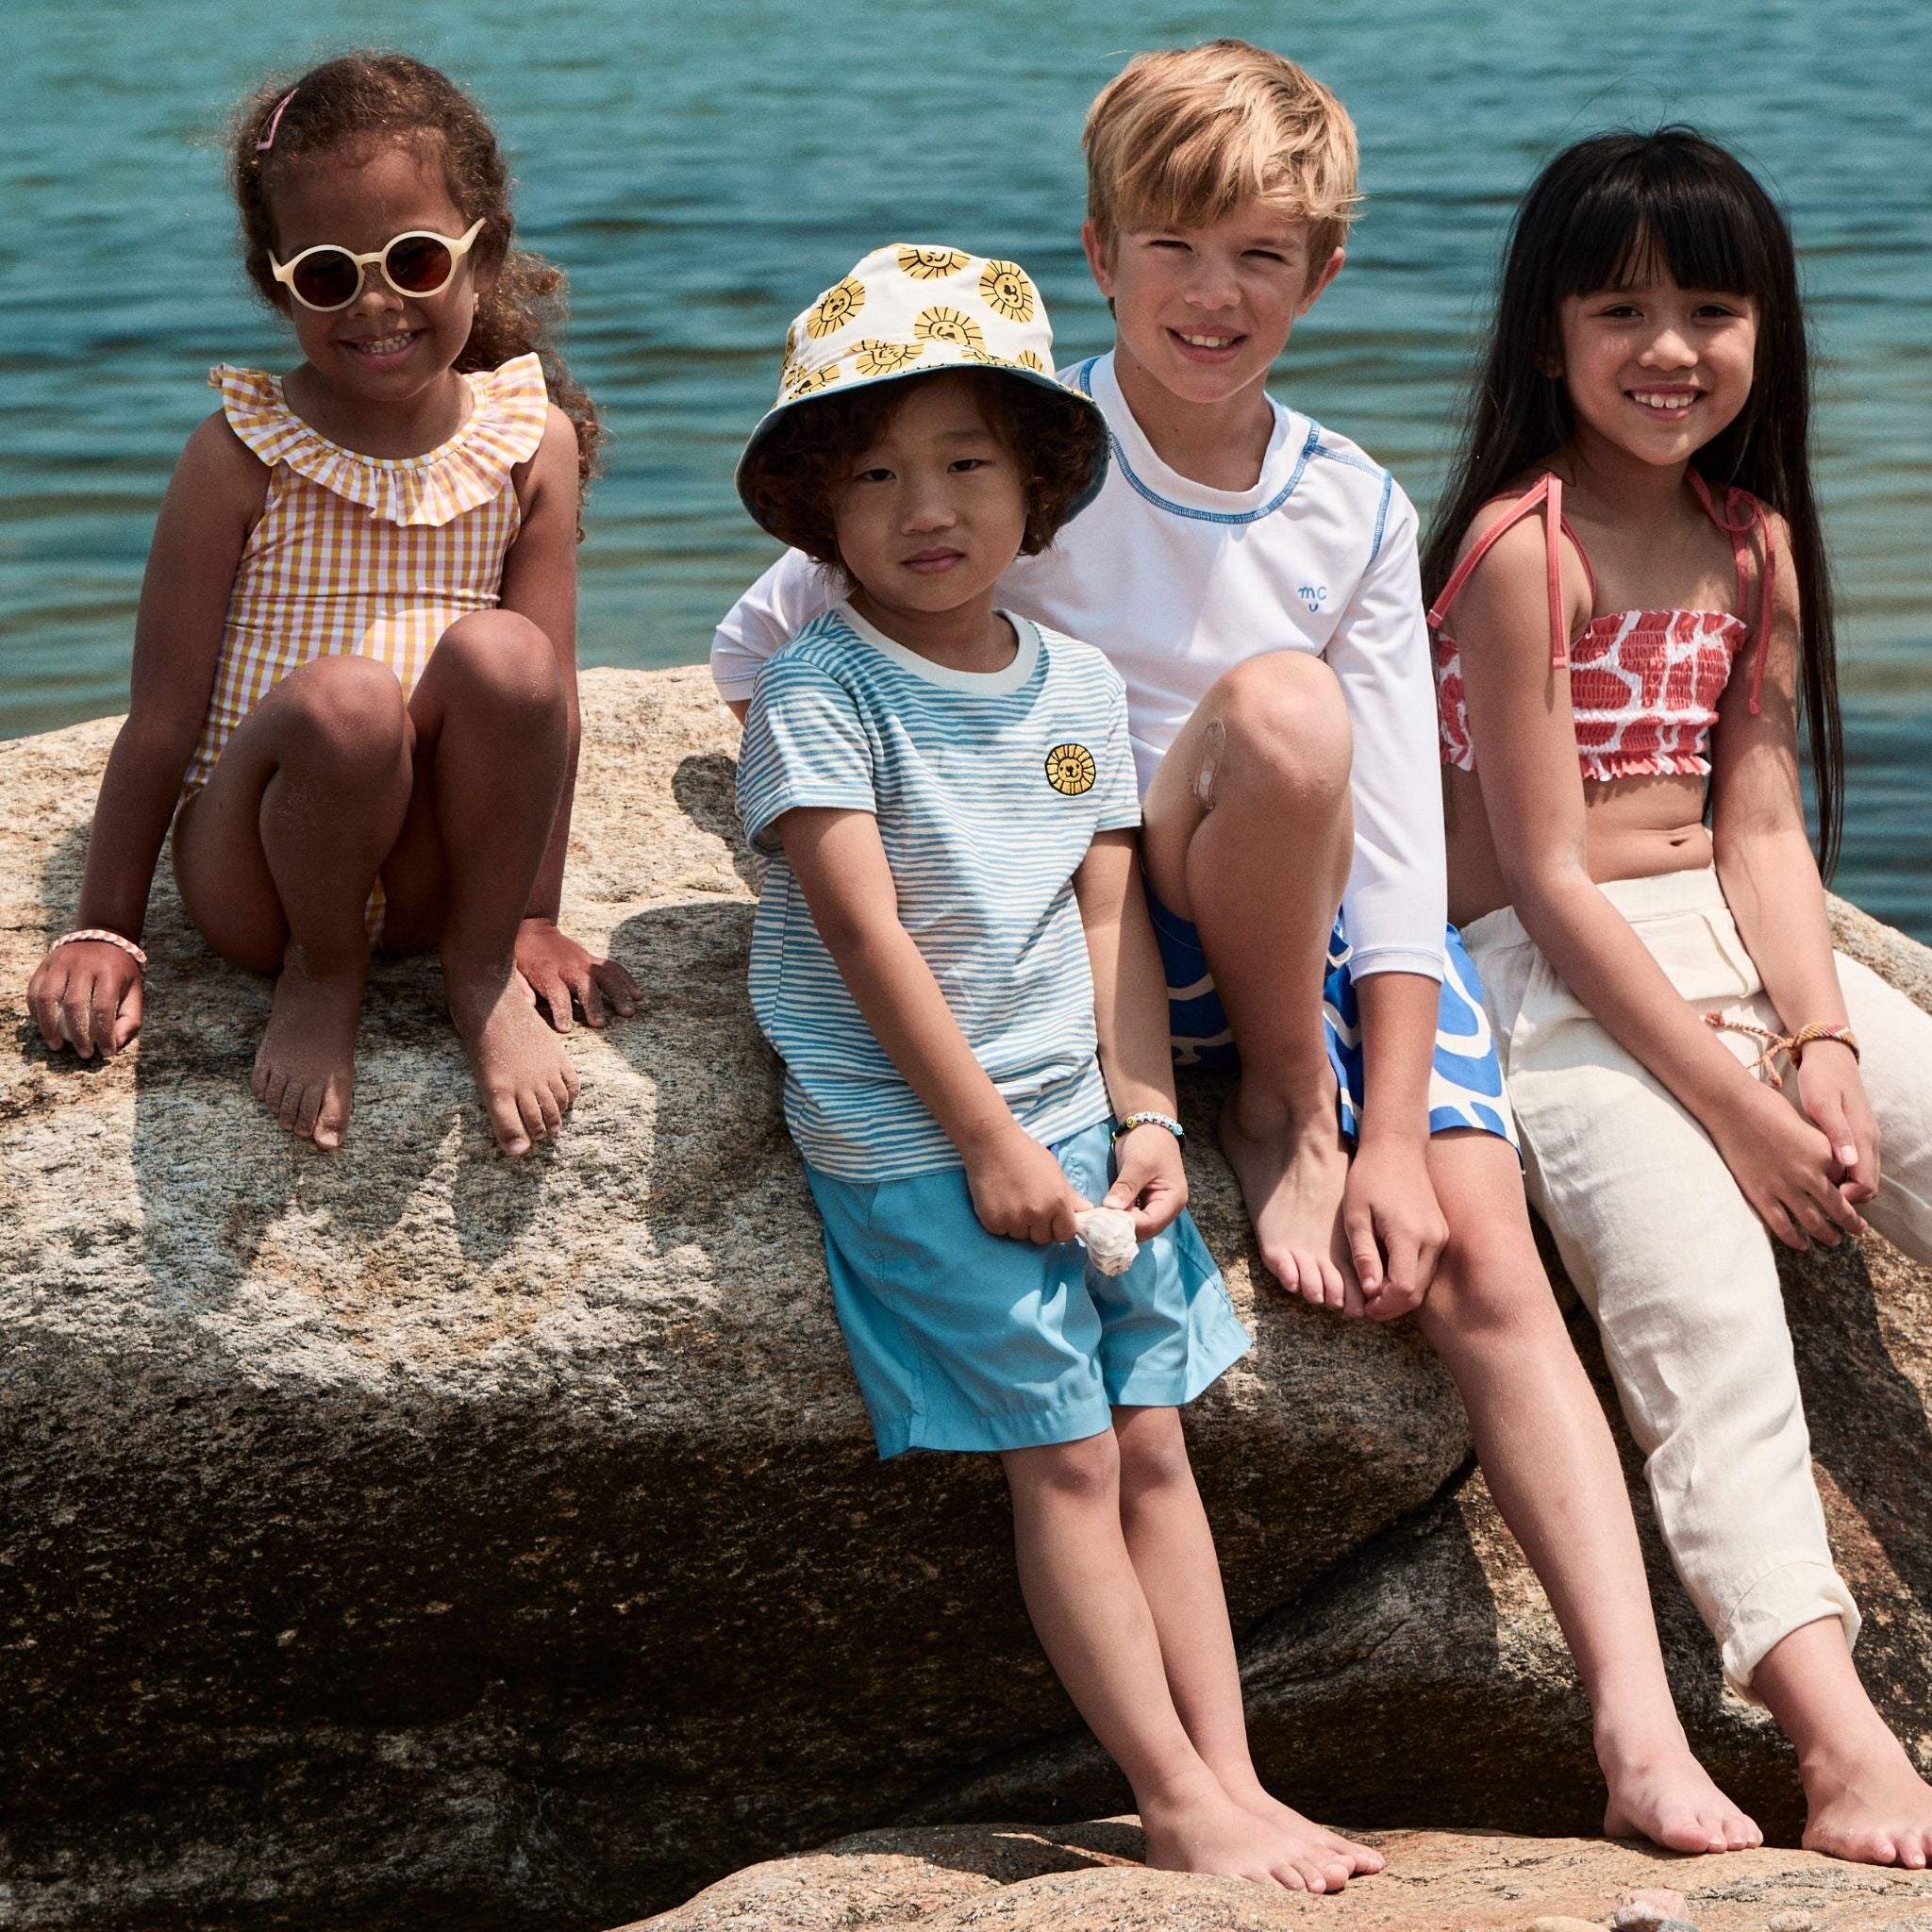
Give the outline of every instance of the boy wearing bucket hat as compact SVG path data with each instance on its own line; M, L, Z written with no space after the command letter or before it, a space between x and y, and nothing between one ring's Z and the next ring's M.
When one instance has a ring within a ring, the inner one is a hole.
M1259 1794L1247 1751L1234 1653L1211 1539L1188 1466L1177 1413L1250 1345L1186 1208L1160 966L1134 861L1138 799L1123 684L1097 650L995 607L994 587L1019 554L1038 554L1103 481L1108 444L1098 408L1052 378L1050 331L1037 291L1019 266L943 247L897 245L871 253L792 325L777 403L753 432L737 480L750 513L835 575L845 592L765 665L755 683L741 748L738 801L749 839L768 856L752 945L752 1004L785 1064L785 1110L821 1214L835 1302L882 1457L918 1448L1000 1454L1012 1491L1021 1581L1036 1628L1068 1691L1135 1787L1153 1864L1322 1890L1374 1858ZM1097 1201L1132 1224L1126 1254L1108 1258L1085 1210Z
M1608 1793L1606 1828L1687 1850L1723 1849L1730 1807L1689 1750L1665 1675L1626 1492L1612 1441L1549 1290L1528 1224L1510 1118L1474 969L1445 917L1446 889L1433 687L1410 506L1389 474L1346 440L1271 399L1264 383L1291 329L1338 273L1357 187L1355 132L1339 100L1291 61L1238 41L1139 56L1101 92L1087 119L1089 264L1116 318L1115 348L1062 374L1107 416L1114 458L1102 492L1049 552L1020 558L999 593L1011 607L1100 643L1124 676L1143 797L1142 861L1166 968L1174 1051L1182 1062L1239 1070L1220 1130L1268 1269L1309 1302L1388 1319L1411 1309L1458 1383L1489 1484L1550 1597L1584 1680ZM759 664L839 594L807 554L794 548L724 618L711 654L719 693L741 713Z

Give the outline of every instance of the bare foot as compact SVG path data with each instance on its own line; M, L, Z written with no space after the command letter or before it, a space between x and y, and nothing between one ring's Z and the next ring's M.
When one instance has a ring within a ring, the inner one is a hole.
M351 1110L357 1026L366 974L366 955L354 954L339 971L325 974L312 970L291 943L276 984L271 1016L254 1063L250 1091L276 1115L283 1127L299 1138L311 1138L318 1148L333 1149L341 1145Z
M1156 1869L1211 1874L1318 1893L1341 1890L1353 1869L1350 1859L1333 1855L1325 1847L1330 1835L1301 1819L1302 1833L1290 1833L1230 1798L1210 1774L1203 1773L1200 1779L1158 1805L1142 1803L1141 1821L1147 1840L1147 1865ZM1279 1807L1289 1819L1298 1816Z
M1841 1764L1806 1763L1803 1768L1807 1799L1807 1819L1802 1840L1805 1847L1854 1861L1924 1870L1932 1852L1932 1790L1916 1773L1901 1746L1887 1733L1882 1743Z
M508 1155L523 1156L535 1141L556 1134L578 1093L578 1079L558 1036L543 1022L514 971L475 979L455 973L444 963L449 1008L468 1052L475 1081L497 1142Z
M1257 1781L1251 1785L1226 1785L1236 1803L1269 1824L1288 1855L1294 1859L1312 1859L1322 1872L1327 1891L1341 1890L1349 1877L1373 1875L1385 1868L1385 1855L1322 1826L1272 1796Z
M1350 1279L1341 1258L1340 1213L1348 1173L1348 1149L1338 1125L1334 1074L1324 1069L1325 1080L1309 1114L1294 1118L1247 1091L1243 1081L1229 1094L1220 1116L1218 1139L1241 1190L1264 1264L1288 1291L1300 1293L1312 1304L1342 1307Z
M1757 1847L1763 1835L1752 1819L1724 1794L1680 1738L1675 1742L1646 1752L1624 1755L1600 1742L1598 1755L1609 1790L1603 1829L1608 1838L1644 1838L1659 1845L1685 1853L1713 1853Z

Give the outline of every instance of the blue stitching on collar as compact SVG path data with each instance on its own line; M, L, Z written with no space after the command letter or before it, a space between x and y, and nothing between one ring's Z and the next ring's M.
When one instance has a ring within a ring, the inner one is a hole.
M1241 525L1257 522L1280 508L1297 487L1311 457L1319 453L1320 425L1312 424L1289 479L1274 498L1251 511L1240 513L1214 512L1174 503L1157 492L1136 475L1109 426L1114 460L1133 490L1158 508L1176 516L1225 525Z
M1142 498L1172 515L1227 525L1238 525L1258 521L1281 508L1298 485L1311 458L1322 456L1385 476L1384 513L1387 507L1387 484L1392 480L1387 472L1320 445L1321 425L1311 420L1308 432L1289 479L1274 500L1251 511L1242 513L1214 512L1176 504L1159 494L1139 477L1126 458L1118 437L1108 425L1112 457L1121 474ZM1083 393L1092 400L1091 377L1099 357L1087 358L1072 371L1072 380ZM1379 549L1381 528L1378 521L1376 544Z

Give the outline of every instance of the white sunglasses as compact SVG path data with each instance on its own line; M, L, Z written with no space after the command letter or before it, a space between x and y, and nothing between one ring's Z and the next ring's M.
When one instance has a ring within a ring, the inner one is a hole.
M273 275L307 309L326 314L348 307L362 291L367 266L379 263L385 282L401 297L422 299L439 294L449 285L487 222L481 217L458 239L428 231L410 231L395 236L379 250L361 255L330 243L308 247L285 265L270 254Z

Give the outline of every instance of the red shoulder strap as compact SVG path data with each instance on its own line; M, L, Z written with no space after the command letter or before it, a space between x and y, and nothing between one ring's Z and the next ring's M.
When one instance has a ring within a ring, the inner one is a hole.
M1707 480L1693 467L1688 473L1694 491L1714 524L1732 540L1740 611L1750 609L1750 535L1755 526L1762 529L1763 554L1756 625L1752 628L1755 655L1748 707L1751 715L1758 714L1770 643L1775 575L1775 545L1773 526L1761 502L1740 487L1726 485L1724 509L1719 508ZM1748 508L1740 520L1734 512L1740 502Z
M1487 529L1460 560L1425 620L1432 629L1441 629L1454 601L1495 541L1520 521L1544 506L1546 579L1551 640L1551 669L1563 669L1568 667L1568 629L1563 607L1559 533L1568 535L1583 561L1594 598L1595 581L1588 557L1561 510L1561 479L1547 472Z

